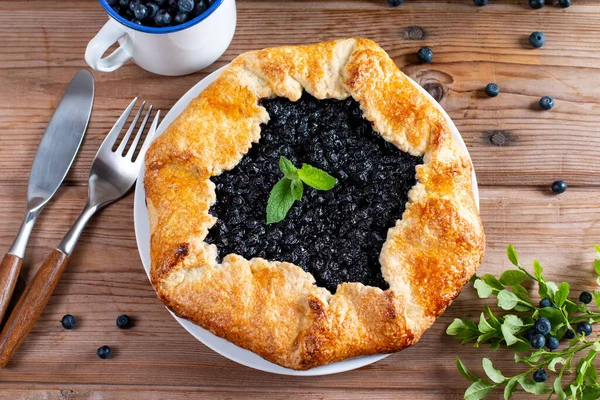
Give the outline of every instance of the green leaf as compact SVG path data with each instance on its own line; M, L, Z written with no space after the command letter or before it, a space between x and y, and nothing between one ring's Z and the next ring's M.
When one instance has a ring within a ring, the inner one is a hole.
M493 288L486 283L481 279L479 279L475 281L474 286L477 291L479 297L482 298L488 298L493 292Z
M304 187L302 181L299 179L293 179L291 183L291 191L293 196L295 200L300 200L302 199Z
M447 328L446 333L451 336L457 336L460 338L464 338L465 334L469 334L473 333L478 334L478 329L476 325L472 321L468 320L455 319Z
M456 357L456 364L457 368L463 377L473 382L475 382L479 380L475 375L471 373L458 357Z
M528 290L524 287L519 284L512 286L512 292L516 294L519 298L529 303L532 303Z
M551 390L545 383L538 383L533 381L533 379L525 377L521 377L519 380L519 383L526 392L539 395L540 394L544 394Z
M513 333L509 327L505 325L502 325L501 330L502 333L505 341L506 341L507 345L510 346L518 342L519 340Z
M538 310L541 317L547 318L550 322L552 326L555 326L560 324L564 322L564 317L561 311L558 309L551 307L546 307Z
M505 381L506 379L502 373L497 369L493 367L493 365L492 361L487 358L483 358L482 363L484 371L489 378L495 383L501 383Z
M518 339L516 343L512 345L511 344L511 349L513 349L513 351L520 352L525 352L530 351L531 347L530 343L523 340L516 338Z
M553 386L555 392L560 400L566 400L566 396L567 397L564 391L563 390L561 382L561 376L558 376L555 380Z
M596 257L599 258L600 258L600 245L596 244L594 246L596 253Z
M522 304L518 304L512 309L518 312L524 312L529 311L533 308Z
M558 287L558 289L555 294L554 297L554 301L559 308L563 305L565 301L568 297L570 291L570 287L568 283L566 282L562 282Z
M485 317L485 313L481 313L480 318L480 320L478 326L478 330L482 333L484 333L495 332L496 330L493 326L489 324Z
M594 268L597 275L600 276L600 260L596 259L594 261Z
M291 190L291 180L287 178L283 178L272 188L267 204L267 224L279 222L286 218L287 213L292 206L295 200Z
M515 333L519 332L524 325L522 320L518 317L516 315L510 314L504 316L504 320L503 325L507 326L507 328L512 332L510 333Z
M490 344L490 348L491 350L495 350L499 348L500 346L500 341L495 341Z
M552 359L548 365L548 369L554 372L556 372L556 365L559 364L564 364L565 360L563 357L556 357Z
M492 275L490 274L485 274L482 278L484 281L486 283L493 288L499 290L499 291L504 289L504 285L497 279Z
M510 262L515 266L519 266L518 256L517 252L512 244L509 244L507 248L507 255Z
M320 169L311 166L307 164L303 164L300 170L298 170L298 176L303 182L312 187L318 190L329 190L333 188L337 182L337 180L326 172Z
M504 390L504 399L506 400L510 399L517 388L518 379L518 375L509 380Z
M493 331L494 332L488 332L484 334L478 336L477 342L480 343L484 343L498 335L497 332Z
M539 280L543 279L542 276L543 269L541 265L538 260L534 260L533 262L534 276Z
M593 295L597 308L600 309L600 292L594 291L593 290Z
M495 316L489 306L485 305L485 309L489 317L489 318L488 322L494 327L498 330L501 326L501 324L497 317Z
M518 298L514 293L510 292L507 290L501 290L498 294L497 296L498 300L498 306L503 309L506 310L510 310L514 308L518 303Z
M282 156L280 156L279 162L279 166L280 170L284 175L287 178L292 180L298 178L298 171L291 161L286 158Z
M548 298L553 299L555 298L555 295L558 290L558 286L553 282L546 282L546 283Z
M512 286L517 285L521 283L526 279L527 275L523 272L519 270L507 270L502 273L499 280L503 285L508 286Z
M587 387L583 388L580 400L596 400L600 398L600 387L595 386L597 387Z
M480 400L492 391L495 386L491 383L486 381L478 380L471 385L465 392L464 397L465 400Z

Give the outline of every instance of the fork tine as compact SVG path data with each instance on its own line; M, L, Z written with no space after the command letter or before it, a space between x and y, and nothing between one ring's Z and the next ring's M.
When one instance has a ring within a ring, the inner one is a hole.
M160 110L158 110L154 118L150 128L137 157L135 163L137 169L144 159L145 153L149 147L154 137L158 124L160 117Z
M105 139L100 148L100 152L105 149L111 150L128 118L138 98L137 97L132 100L130 104L122 114L117 121Z
M151 114L153 107L151 104L143 120L133 141L125 157L131 160L133 160L133 158L135 151L142 136L146 125L149 118Z
M116 151L117 155L123 155L124 153L125 148L132 134L132 133L136 126L140 116L142 113L146 103L147 102L143 101L136 114L126 133L123 138Z

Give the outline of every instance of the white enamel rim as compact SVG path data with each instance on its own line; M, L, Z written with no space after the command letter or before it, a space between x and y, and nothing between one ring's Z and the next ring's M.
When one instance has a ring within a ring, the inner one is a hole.
M255 354L214 335L208 331L189 321L178 317L169 310L175 319L193 336L209 348L223 356L242 365L263 371L278 374L300 376L315 376L339 373L356 369L377 362L390 354L381 354L354 358L318 367L305 371L297 371L285 368L267 361ZM144 268L149 278L151 265L150 256L150 235L149 220L145 202L144 171L142 167L136 185L134 203L134 221L137 245ZM211 83L217 78L226 66L224 66L209 75L199 82L177 101L161 122L155 134L155 138L164 131L188 105L198 95ZM433 98L430 94L409 78L409 79L426 97L430 99L447 120L454 137L468 155L468 150L458 130L446 112ZM476 203L479 208L479 194L475 172L473 172L473 192Z

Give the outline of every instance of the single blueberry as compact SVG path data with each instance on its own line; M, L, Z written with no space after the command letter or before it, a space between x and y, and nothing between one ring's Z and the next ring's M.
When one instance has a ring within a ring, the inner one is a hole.
M130 328L132 324L130 319L127 315L123 314L117 317L116 322L117 327L121 329L126 329Z
M111 353L111 349L109 346L105 345L98 348L97 352L97 356L102 359L107 359L109 358Z
M569 329L565 332L564 338L568 339L572 339L575 338L575 332L573 330Z
M551 325L550 321L546 318L543 317L538 319L535 323L535 328L540 334L545 335L549 333L551 329Z
M534 335L530 341L532 348L538 349L542 348L546 344L546 340L543 334L538 333Z
M498 85L494 83L488 83L485 89L486 94L490 97L494 97L498 96L500 91Z
M526 335L527 341L531 342L534 336L538 334L538 332L534 329L529 329Z
M146 3L146 5L148 12L147 18L154 18L159 9L159 7L156 3L150 2Z
M149 15L149 11L147 7L143 4L139 4L134 8L133 12L136 19L141 20L145 18Z
M546 298L544 298L540 301L539 306L539 308L543 308L550 307L553 305L550 299Z
M592 331L592 327L590 323L588 322L581 322L577 324L576 330L578 335L585 334L583 335L587 336L591 335Z
M551 189L553 193L557 194L561 194L564 193L567 189L567 183L561 180L557 180L552 183Z
M141 0L130 0L129 2L129 6L128 6L130 11L133 12L137 6L141 4Z
M185 13L186 14L190 12L194 9L194 1L192 0L179 0L178 3L178 8L181 13Z
M64 329L70 330L75 328L76 326L76 320L74 316L70 314L66 314L68 315L63 316L61 320L61 323Z
M431 62L433 58L433 54L432 50L428 47L421 47L417 53L417 56L419 60L426 63Z
M404 0L387 0L388 5L392 7L397 7L403 4Z
M557 338L553 337L549 337L546 341L546 347L550 350L556 350L559 346L559 341Z
M579 301L585 304L589 304L592 300L593 298L591 293L586 291L584 291L580 294L579 299Z
M180 12L176 14L173 20L176 25L178 25L186 22L188 17L188 14L186 13L180 13Z
M544 369L539 369L535 371L533 375L533 380L538 383L541 383L546 381L547 379L547 374Z
M545 44L546 38L545 40L545 36L542 32L536 31L529 36L529 44L535 48L539 48L541 47Z
M475 5L480 6L484 6L488 4L488 0L473 0Z
M544 110L549 110L553 108L554 106L554 101L552 97L550 96L544 96L540 99L539 104L540 108Z
M543 1L545 0L529 0L529 6L533 9L539 9L543 7L545 2Z
M562 8L566 8L571 6L571 0L559 0L558 3Z
M155 14L154 20L157 26L165 26L171 23L171 15L167 10L161 9Z
M196 17L200 15L205 11L207 10L209 6L208 5L205 0L199 0L201 1L197 2L192 13L193 16Z
M137 19L132 19L131 22L137 25L143 25L141 21Z

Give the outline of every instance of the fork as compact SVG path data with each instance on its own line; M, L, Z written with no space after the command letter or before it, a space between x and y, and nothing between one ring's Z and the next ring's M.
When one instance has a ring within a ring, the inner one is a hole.
M140 106L136 115L116 150L112 150L137 100L136 97L119 118L100 147L92 164L88 181L88 199L81 214L59 244L44 262L26 288L7 321L0 335L0 368L5 367L35 324L49 300L68 262L76 244L86 224L98 210L122 198L134 186L146 151L157 127L160 111L156 113L148 133L134 161L134 157L152 110L151 104L126 154L125 150L145 106L145 102Z

